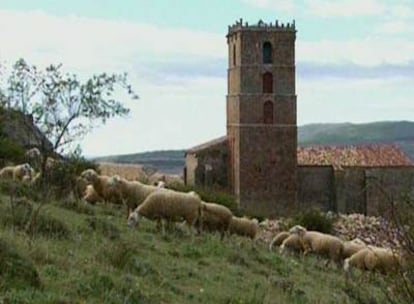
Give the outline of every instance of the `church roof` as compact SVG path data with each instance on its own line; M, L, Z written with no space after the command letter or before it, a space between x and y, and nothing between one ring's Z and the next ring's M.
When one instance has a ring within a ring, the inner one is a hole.
M298 157L298 165L332 165L336 170L346 166L378 167L395 166L413 166L414 164L409 158L397 145L383 144L371 144L369 145L347 146L324 146L302 147L298 148L297 159Z
M224 136L217 138L204 143L193 147L187 150L186 153L196 153L213 147L217 145L224 144L227 140L227 136Z
M298 165L311 165L315 166L332 165L334 169L339 170L347 166L372 167L383 167L414 166L414 162L396 145L390 144L369 144L365 145L352 145L336 146L332 145L326 146L320 146L298 147L297 152L297 159ZM198 153L209 149L221 144L224 144L227 140L227 136L222 136L191 148L186 151L186 153Z

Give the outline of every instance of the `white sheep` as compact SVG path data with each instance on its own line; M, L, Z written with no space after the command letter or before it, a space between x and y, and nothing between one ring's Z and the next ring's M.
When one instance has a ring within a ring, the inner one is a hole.
M102 202L104 201L102 197L100 197L93 187L93 185L87 185L84 192L82 199L87 203L92 204L94 204L98 202Z
M33 166L38 170L40 169L41 160L42 156L40 150L37 148L35 147L30 149L25 152L25 159Z
M109 176L99 175L95 170L91 169L87 169L81 173L80 177L85 179L89 183L91 184L96 192L105 202L109 202L113 203L118 204L122 203L118 193L112 189L111 183L111 179Z
M76 198L79 199L83 198L85 195L88 184L89 185L88 181L80 176L78 176L75 181L74 192Z
M116 192L121 198L124 203L127 207L127 216L138 206L146 199L148 195L155 191L160 189L160 187L149 185L144 184L138 181L129 181L120 177L116 175L112 176L109 182L112 192Z
M302 240L300 236L296 234L290 234L288 237L283 240L280 246L279 251L280 254L284 254L287 251L297 254L303 253L304 252L304 248Z
M229 230L230 234L236 234L241 236L245 236L251 238L255 243L257 235L258 231L258 223L257 219L249 219L244 217L242 218L234 216L233 216L231 221L230 223Z
M32 167L27 163L26 163L14 166L7 166L1 169L0 172L0 179L6 179L6 178L10 179L19 180L21 181L25 175L31 176L32 171Z
M334 261L338 266L341 265L342 261L343 252L344 248L343 241L337 237L332 235L323 233L316 231L308 231L303 227L298 225L291 228L289 232L299 235L302 241L304 249L304 255L307 255L310 251L320 256L328 258L325 267L330 263L330 261Z
M222 240L224 236L229 229L230 224L233 215L230 209L222 205L214 203L208 202L203 202L203 216L198 221L203 230L211 232L219 231L221 235Z
M397 270L402 264L402 259L400 254L388 248L384 248L372 246L367 246L367 247L357 252L350 257L345 259L343 267L347 278L350 276L352 268L359 268L360 270L377 271L384 273L386 273Z
M194 193L186 193L165 189L157 189L157 190L148 195L142 204L141 204L128 216L128 226L133 227L138 223L141 217L145 217L151 220L155 220L162 226L162 234L165 234L164 224L163 220L171 222L178 222L184 220L190 228L191 232L193 232L195 224L198 218L202 217L203 209L203 205L199 196Z
M290 233L286 231L282 231L275 235L271 242L270 241L269 247L269 251L271 251L273 250L273 246L281 246L282 242L288 237L290 236Z
M363 241L358 238L356 238L350 241L344 241L343 243L344 247L343 254L342 258L345 259L351 256L357 252L367 247L367 246Z

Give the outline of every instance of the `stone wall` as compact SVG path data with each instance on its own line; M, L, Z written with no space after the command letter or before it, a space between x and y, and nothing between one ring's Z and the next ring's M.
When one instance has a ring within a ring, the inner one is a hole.
M191 186L202 187L207 187L213 190L229 190L229 152L227 141L221 143L196 152L186 154L186 184Z
M335 176L333 166L298 166L297 175L297 182L298 192L297 197L299 210L307 210L310 208L315 208L324 211L336 211L336 206L335 201L336 197L335 188Z
M414 167L391 167L387 168L366 168L366 196L367 204L366 209L368 215L376 216L380 215L383 216L389 216L391 211L391 202L396 202L404 200L408 198L413 199L414 189Z

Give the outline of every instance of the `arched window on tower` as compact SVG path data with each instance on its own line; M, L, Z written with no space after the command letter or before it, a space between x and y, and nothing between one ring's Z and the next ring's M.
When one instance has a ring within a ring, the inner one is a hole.
M236 66L236 46L234 43L233 48L233 66Z
M265 41L263 45L263 63L266 64L271 64L272 62L272 46L270 42L269 41Z
M263 112L263 123L266 124L273 124L273 113L274 109L273 102L271 101L267 101L264 103Z
M273 77L272 73L269 72L265 72L262 77L263 87L263 93L273 93Z

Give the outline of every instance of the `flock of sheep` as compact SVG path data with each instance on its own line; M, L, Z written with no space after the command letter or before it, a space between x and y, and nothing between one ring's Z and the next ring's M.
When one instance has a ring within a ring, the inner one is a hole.
M255 241L258 230L258 222L254 219L240 218L233 215L231 211L227 207L214 203L202 201L199 195L193 191L187 193L165 188L165 183L162 182L157 185L149 185L136 181L127 180L117 175L111 176L99 175L94 169L86 169L78 178L78 184L82 187L87 184L85 193L83 199L87 202L91 203L91 196L100 197L103 201L107 201L113 203L120 203L126 206L128 218L128 226L133 227L139 222L142 217L152 220L157 221L157 226L161 228L164 235L165 232L165 224L168 223L185 221L188 226L191 233L195 231L216 231L220 232L222 237L228 232L249 237Z
M378 271L382 273L386 273L400 269L403 264L403 253L393 249L367 245L361 240L357 238L350 241L345 241L336 236L316 231L309 231L300 225L296 225L288 231L283 231L274 236L268 248L272 251L274 246L279 246L279 253L283 254L288 251L305 256L311 252L320 257L327 258L325 267L333 260L338 266L342 265L348 279L351 274L352 268L356 268L365 271Z
M80 174L76 181L75 194L87 203L108 202L125 206L128 218L127 222L130 227L136 226L142 217L158 222L157 226L165 234L165 224L185 221L192 235L197 231L219 232L222 238L228 233L249 237L255 242L257 238L259 227L257 219L236 217L227 207L215 203L202 201L199 195L193 191L186 193L165 188L165 183L161 182L156 185L149 185L136 181L127 180L117 175L109 176L98 174L94 169L87 169ZM293 227L288 231L281 232L275 236L268 247L272 252L274 246L279 246L279 253L283 254L287 251L299 253L305 256L310 253L326 258L326 266L332 261L338 265L342 265L348 278L353 267L365 270L387 272L397 269L402 263L402 254L394 250L367 245L359 239L344 241L335 236L315 231L308 231L303 227L298 225ZM41 174L35 172L28 162L14 166L7 166L0 170L0 179L7 178L34 184ZM53 166L53 159L47 161L47 167Z

